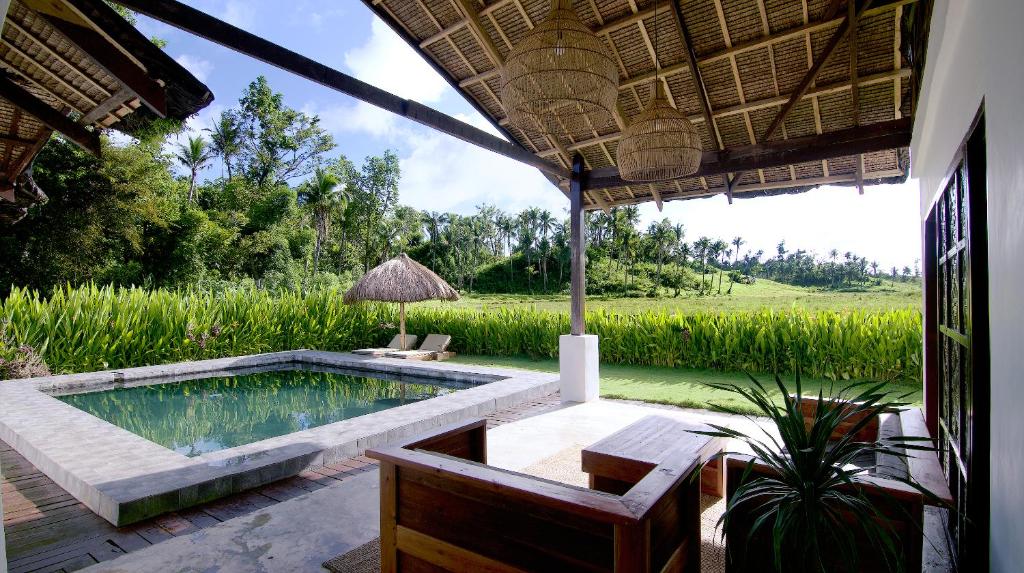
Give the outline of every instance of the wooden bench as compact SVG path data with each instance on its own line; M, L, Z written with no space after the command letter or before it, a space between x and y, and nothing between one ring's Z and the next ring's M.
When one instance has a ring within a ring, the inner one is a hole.
M623 495L613 495L486 466L486 422L480 420L453 426L388 447L367 451L367 455L380 461L381 491L381 560L383 572L487 571L501 573L586 571L601 572L700 572L699 484L690 478L700 462L694 456L670 456Z
M696 459L702 463L723 450L725 440L693 433L694 430L713 430L708 426L691 424L663 416L648 416L582 450L582 470L590 475L590 488L605 492L621 494L633 487L655 467L667 460L669 455ZM704 468L701 474L701 491L706 494L722 498L725 494L725 474L722 460L715 460Z

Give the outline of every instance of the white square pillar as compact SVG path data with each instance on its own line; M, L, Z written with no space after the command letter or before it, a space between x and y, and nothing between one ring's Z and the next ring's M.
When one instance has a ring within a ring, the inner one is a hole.
M560 387L561 398L562 402L585 402L599 399L599 354L598 335L561 335L559 341Z

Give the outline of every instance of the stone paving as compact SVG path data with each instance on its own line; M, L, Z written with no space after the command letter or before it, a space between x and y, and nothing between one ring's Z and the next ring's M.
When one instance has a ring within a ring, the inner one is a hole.
M361 454L367 448L465 419L482 416L550 394L558 388L556 374L458 364L364 357L338 353L301 350L285 352L92 373L2 382L0 386L0 437L62 488L114 525L125 525L177 509L193 506L297 474L306 468L322 466ZM307 430L194 457L186 457L57 400L50 394L99 390L121 386L158 383L291 363L372 370L396 376L432 377L480 384L451 394Z

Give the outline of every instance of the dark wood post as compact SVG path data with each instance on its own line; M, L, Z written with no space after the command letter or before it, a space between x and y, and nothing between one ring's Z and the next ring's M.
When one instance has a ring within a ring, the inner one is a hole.
M577 154L573 156L569 195L570 199L571 291L571 335L583 335L585 331L585 232L584 227L585 215L583 207L582 188L582 180L583 160L581 155Z

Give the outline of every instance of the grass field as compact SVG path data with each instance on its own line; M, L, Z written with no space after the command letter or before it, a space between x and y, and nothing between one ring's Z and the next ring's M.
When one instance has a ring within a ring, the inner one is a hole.
M705 384L712 383L734 383L740 385L751 385L750 381L745 374L718 371L601 364L600 370L601 397L635 400L693 408L708 408L708 401L733 407L743 411L752 412L749 404L734 394L710 388ZM558 361L553 359L541 360L514 357L460 356L453 361L469 364L514 368L552 372L558 372ZM910 393L904 400L921 406L922 398L921 388L916 385L893 383L892 388L892 399ZM841 387L844 382L834 383L827 380L803 378L801 382L805 394L815 394L823 387L826 395L831 387ZM775 388L774 379L768 376L758 376L759 381L770 389ZM794 387L793 380L784 380L792 391Z
M671 313L754 311L765 308L788 310L794 307L813 312L862 310L879 311L920 306L921 286L915 283L890 283L884 280L882 285L869 287L855 292L821 290L787 285L760 278L754 285L735 284L731 294L700 296L688 292L676 297L644 298L621 298L601 296L587 297L587 310L603 309L625 314L647 311L667 311ZM568 295L468 295L454 303L428 302L421 304L430 305L448 305L477 309L524 305L555 312L568 312L569 302ZM723 292L728 287L724 283Z

